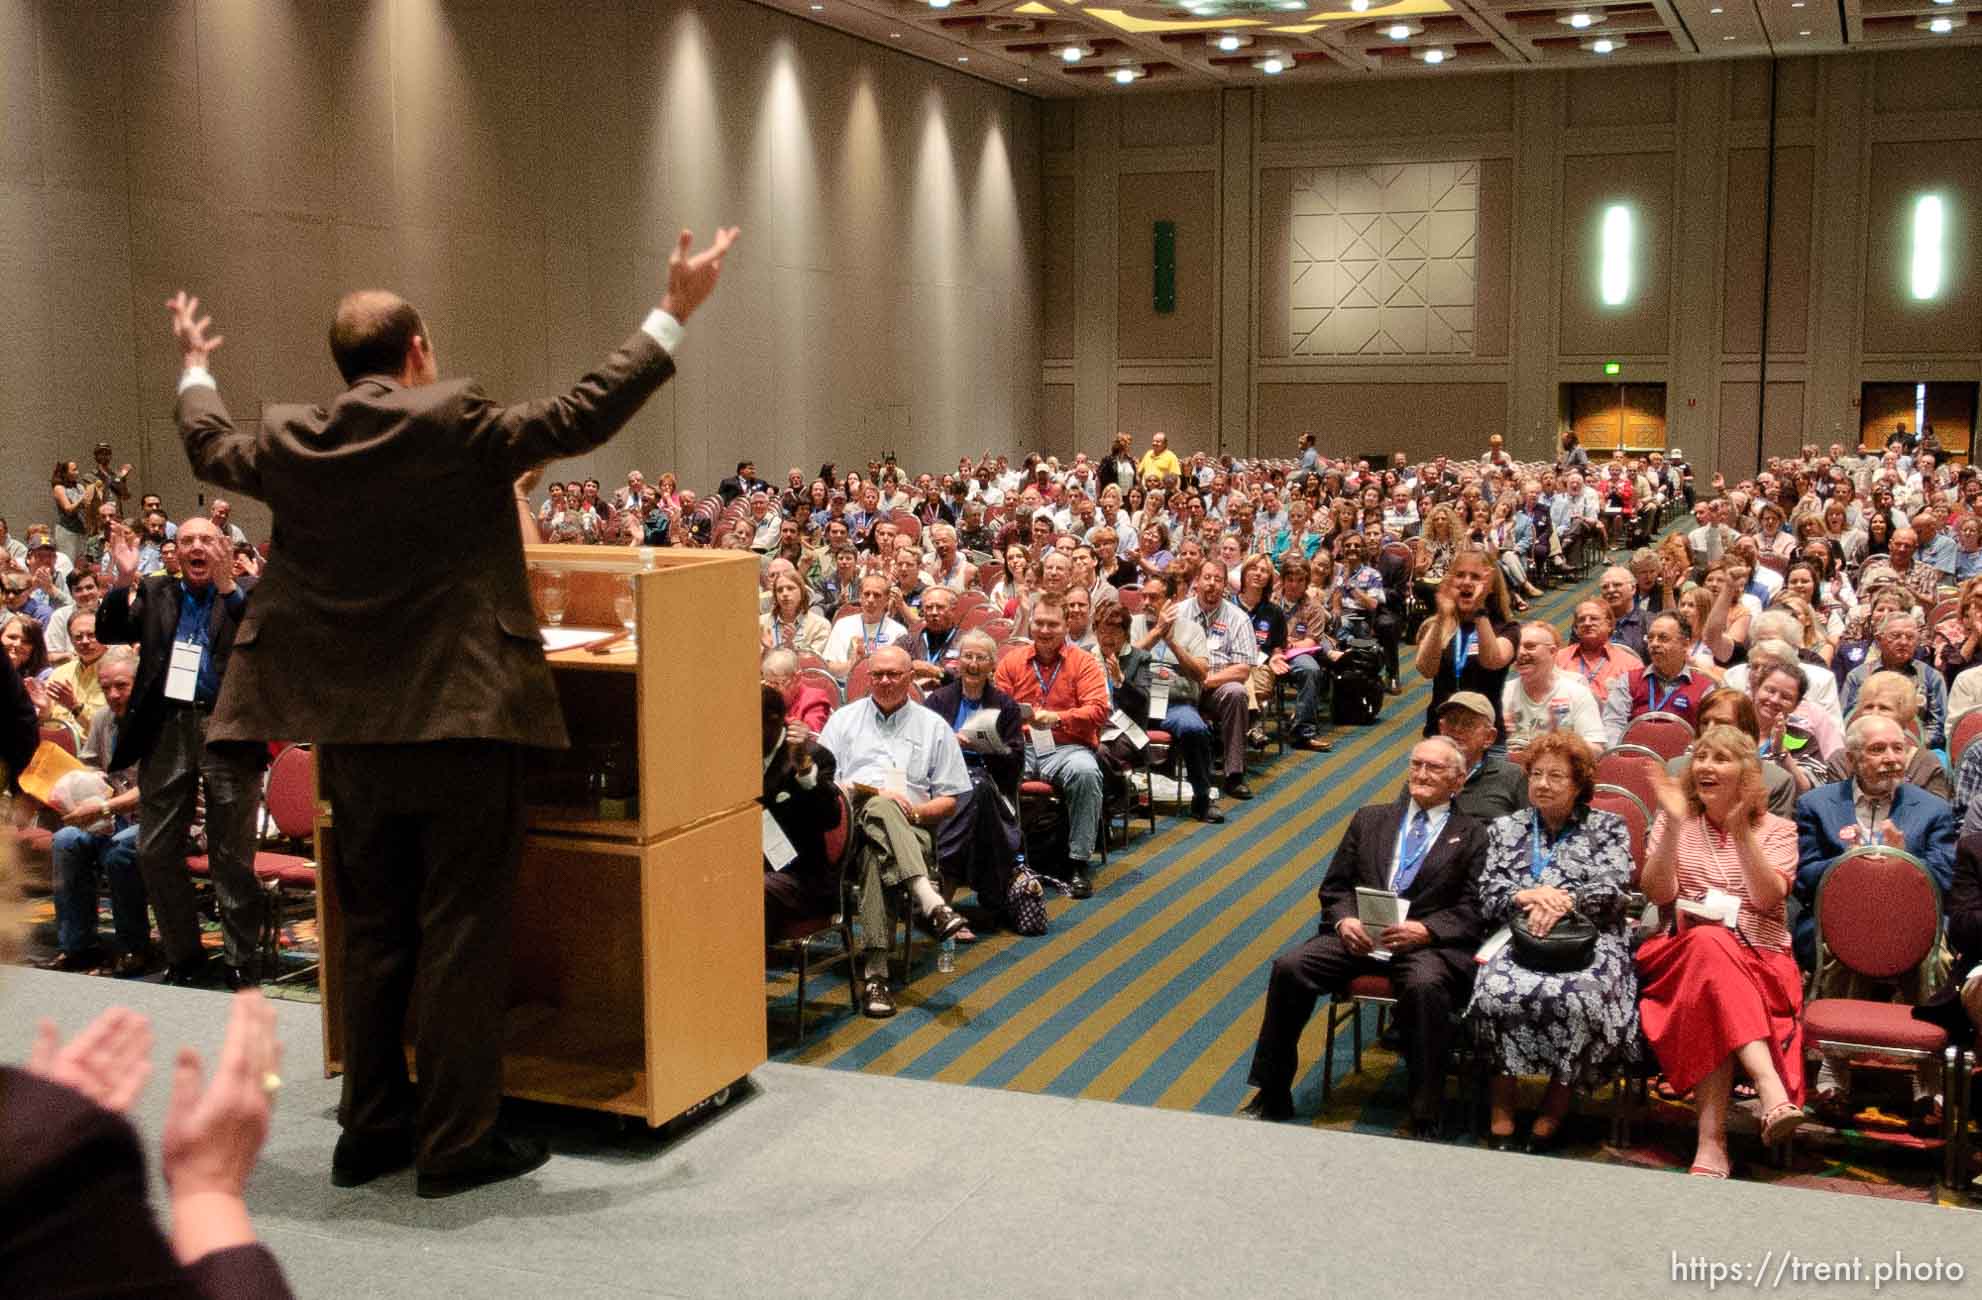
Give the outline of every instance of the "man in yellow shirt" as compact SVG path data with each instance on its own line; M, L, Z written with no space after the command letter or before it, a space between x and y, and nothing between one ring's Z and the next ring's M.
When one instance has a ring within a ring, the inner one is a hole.
M1153 475L1166 482L1181 475L1181 465L1175 453L1168 449L1167 433L1159 431L1152 435L1151 449L1143 455L1138 465L1138 475L1146 481Z
M47 680L47 691L53 702L80 724L84 724L109 705L98 679L97 667L106 649L96 638L96 615L94 611L78 609L69 619L69 634L76 656L54 670Z

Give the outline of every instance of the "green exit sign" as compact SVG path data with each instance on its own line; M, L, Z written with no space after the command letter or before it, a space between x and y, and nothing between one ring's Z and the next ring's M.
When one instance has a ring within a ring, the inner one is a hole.
M1621 363L1616 361L1607 361L1604 365L1604 373L1608 376L1613 376L1621 373Z

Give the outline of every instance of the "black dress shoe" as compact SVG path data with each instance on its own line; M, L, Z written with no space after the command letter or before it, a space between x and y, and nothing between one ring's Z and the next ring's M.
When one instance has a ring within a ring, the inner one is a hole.
M1249 1118L1266 1122L1287 1122L1295 1117L1291 1095L1285 1092L1272 1092L1262 1089L1242 1108L1241 1114Z
M120 955L112 965L111 972L115 978L128 979L140 977L149 971L153 963L152 955L148 952L127 952Z
M1068 883L1070 897L1078 900L1090 898L1093 892L1093 887L1084 871L1080 869L1070 871Z
M1241 775L1220 786L1222 794L1240 800L1249 800L1255 797L1253 791Z
M1444 1137L1442 1121L1438 1116L1413 1116L1409 1124L1411 1136L1421 1141L1442 1141Z
M416 1190L419 1197L429 1199L446 1197L528 1173L544 1165L550 1156L548 1144L541 1139L490 1134L465 1159L444 1171L422 1172L418 1175Z
M1536 1155L1547 1155L1555 1153L1561 1146L1563 1141L1563 1130L1559 1125L1554 1131L1546 1134L1531 1131L1525 1147L1526 1153Z
M246 968L224 963L220 979L224 987L231 992L237 992L243 989L250 989L259 987L259 981Z
M344 1133L338 1140L332 1158L331 1179L335 1186L345 1188L361 1186L381 1176L409 1167L414 1161L414 1141L409 1133L362 1134Z
M1191 816L1198 821L1211 824L1223 824L1226 819L1224 814L1213 805L1206 801L1203 805L1194 804L1191 810Z
M202 958L190 962L173 964L168 967L163 980L163 984L180 987L197 987L206 983L204 974L206 963Z
M78 952L63 951L42 964L42 969L67 973L85 973L100 969L103 965L103 954L97 950L86 950Z
M1510 1149L1516 1141L1516 1137L1514 1133L1498 1134L1489 1131L1485 1140L1486 1149L1492 1151L1505 1151Z

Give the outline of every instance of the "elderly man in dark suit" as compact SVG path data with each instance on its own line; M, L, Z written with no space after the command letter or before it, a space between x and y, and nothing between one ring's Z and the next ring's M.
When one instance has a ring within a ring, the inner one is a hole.
M766 827L764 891L766 937L774 940L787 924L834 909L840 882L837 864L827 854L827 834L840 826L842 814L832 753L817 745L804 722L788 717L785 697L775 686L762 686L762 706L764 770L760 803L778 828L776 837Z
M167 983L192 984L203 979L206 959L186 856L199 793L204 787L208 868L219 900L224 944L223 980L230 989L248 987L266 902L253 875L255 824L267 751L259 745L220 743L211 725L253 581L236 584L230 545L212 520L197 516L180 525L177 536L181 575L140 578L137 538L120 525L110 547L117 582L98 609L97 636L105 644L137 644L139 664L127 717L110 760L110 771L138 764L140 800L137 860L168 962Z
M421 1196L443 1196L533 1169L549 1157L545 1144L495 1132L512 915L523 834L522 748L568 744L527 587L513 484L528 469L604 445L671 375L685 319L712 291L737 232L726 229L699 255L682 231L660 304L600 367L559 397L502 406L469 380L441 382L427 327L413 305L383 290L352 292L338 304L329 345L348 388L327 407L265 405L254 432L233 426L205 364L220 341L183 292L169 304L184 363L176 419L198 478L268 502L274 515L272 562L234 637L233 663L207 733L210 741L314 740L340 846L332 883L345 919L345 1080L332 1181L349 1187L415 1162ZM418 1092L410 1085L401 1040L409 1003L415 1003Z
M1340 994L1356 975L1383 975L1394 983L1410 1081L1410 1120L1417 1137L1439 1137L1452 1014L1469 993L1481 927L1472 878L1487 849L1486 825L1455 810L1452 800L1467 777L1464 756L1451 740L1433 736L1413 747L1405 792L1394 801L1363 807L1354 814L1319 889L1322 917L1319 934L1273 960L1265 1012L1248 1080L1258 1089L1246 1112L1269 1121L1292 1118L1297 1041L1321 993ZM1411 903L1405 921L1372 935L1358 918L1357 887L1394 892ZM1372 954L1378 946L1393 954L1387 961Z

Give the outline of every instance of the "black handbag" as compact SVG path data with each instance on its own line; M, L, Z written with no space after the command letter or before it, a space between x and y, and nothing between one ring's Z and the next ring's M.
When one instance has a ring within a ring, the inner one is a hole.
M1558 919L1545 935L1538 936L1529 931L1526 910L1516 910L1510 922L1511 947L1515 962L1531 970L1549 973L1564 973L1584 969L1593 962L1598 934L1596 925L1576 911L1570 911Z

